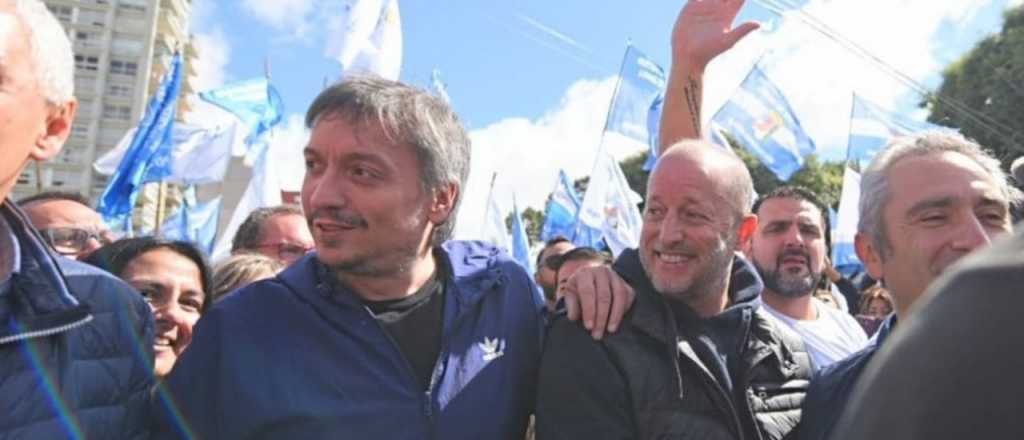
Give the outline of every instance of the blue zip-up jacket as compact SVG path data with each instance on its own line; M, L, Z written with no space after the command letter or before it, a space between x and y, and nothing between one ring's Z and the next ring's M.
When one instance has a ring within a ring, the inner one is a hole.
M141 295L119 279L90 266L50 254L40 236L11 202L6 202L0 209L14 240L12 248L3 250L10 256L16 255L15 272L0 293L0 439L143 439L147 437L149 398L153 381L153 322L150 310Z
M830 438L833 431L849 401L855 386L866 366L896 325L896 315L892 314L884 321L873 340L863 349L821 370L816 377L812 380L803 404L803 417L798 430L800 440L826 440Z
M442 345L429 392L422 388L403 354L354 293L329 280L315 254L308 255L271 280L257 282L230 295L207 312L196 327L193 340L166 381L168 391L157 407L158 438L245 439L522 439L532 406L544 327L544 304L529 275L505 254L488 245L476 242L448 242L434 253L449 268L445 288Z

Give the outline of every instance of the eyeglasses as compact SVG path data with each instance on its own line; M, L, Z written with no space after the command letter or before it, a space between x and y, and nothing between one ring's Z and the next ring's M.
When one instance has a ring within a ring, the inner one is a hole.
M105 245L117 240L117 236L108 230L102 230L95 228L86 228L69 226L67 227L55 227L41 230L40 232L52 248L58 253L64 255L77 255L89 249L89 240L94 239L102 245Z
M285 242L281 242L279 243L269 243L256 245L256 248L260 249L276 247L278 259L285 261L290 261L298 259L313 249L312 245L308 247L296 244Z

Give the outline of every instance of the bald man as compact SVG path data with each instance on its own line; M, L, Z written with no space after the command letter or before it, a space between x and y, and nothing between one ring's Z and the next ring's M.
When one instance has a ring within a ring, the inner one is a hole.
M811 373L810 360L798 336L779 326L759 305L758 297L764 286L752 265L735 254L736 247L756 229L757 219L751 212L752 184L748 170L734 155L703 141L684 141L666 150L650 176L639 249L624 251L613 265L614 270L636 291L635 303L619 331L595 341L584 328L560 317L553 323L542 358L538 388L537 433L544 439L698 438L711 439L757 438L776 439L788 435L800 421L799 407Z

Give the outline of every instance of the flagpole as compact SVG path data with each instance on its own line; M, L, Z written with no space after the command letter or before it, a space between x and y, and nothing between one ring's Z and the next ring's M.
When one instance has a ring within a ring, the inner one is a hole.
M36 185L37 193L43 193L43 182L42 167L40 161L34 161L35 170L36 178Z
M493 192L496 180L497 172L495 171L492 175L487 199L487 203L485 206L484 218L485 220L481 230L481 235L485 237L487 226L486 219L488 218L487 215L491 206L493 196Z
M158 187L157 204L155 214L154 236L159 236L161 226L165 216L165 206L167 194L167 184L165 181L161 180Z
M850 139L852 132L853 119L855 111L857 97L855 92L851 92L851 96L850 117L848 125L848 141L845 164L846 168L851 166L850 147ZM860 172L860 166L858 162L857 167L857 171Z

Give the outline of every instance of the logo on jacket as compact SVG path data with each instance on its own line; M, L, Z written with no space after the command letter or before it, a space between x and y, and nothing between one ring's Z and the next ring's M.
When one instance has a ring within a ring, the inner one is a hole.
M477 343L483 353L482 356L484 362L489 362L504 355L505 341L497 338L497 337L493 339L485 337L483 342Z

